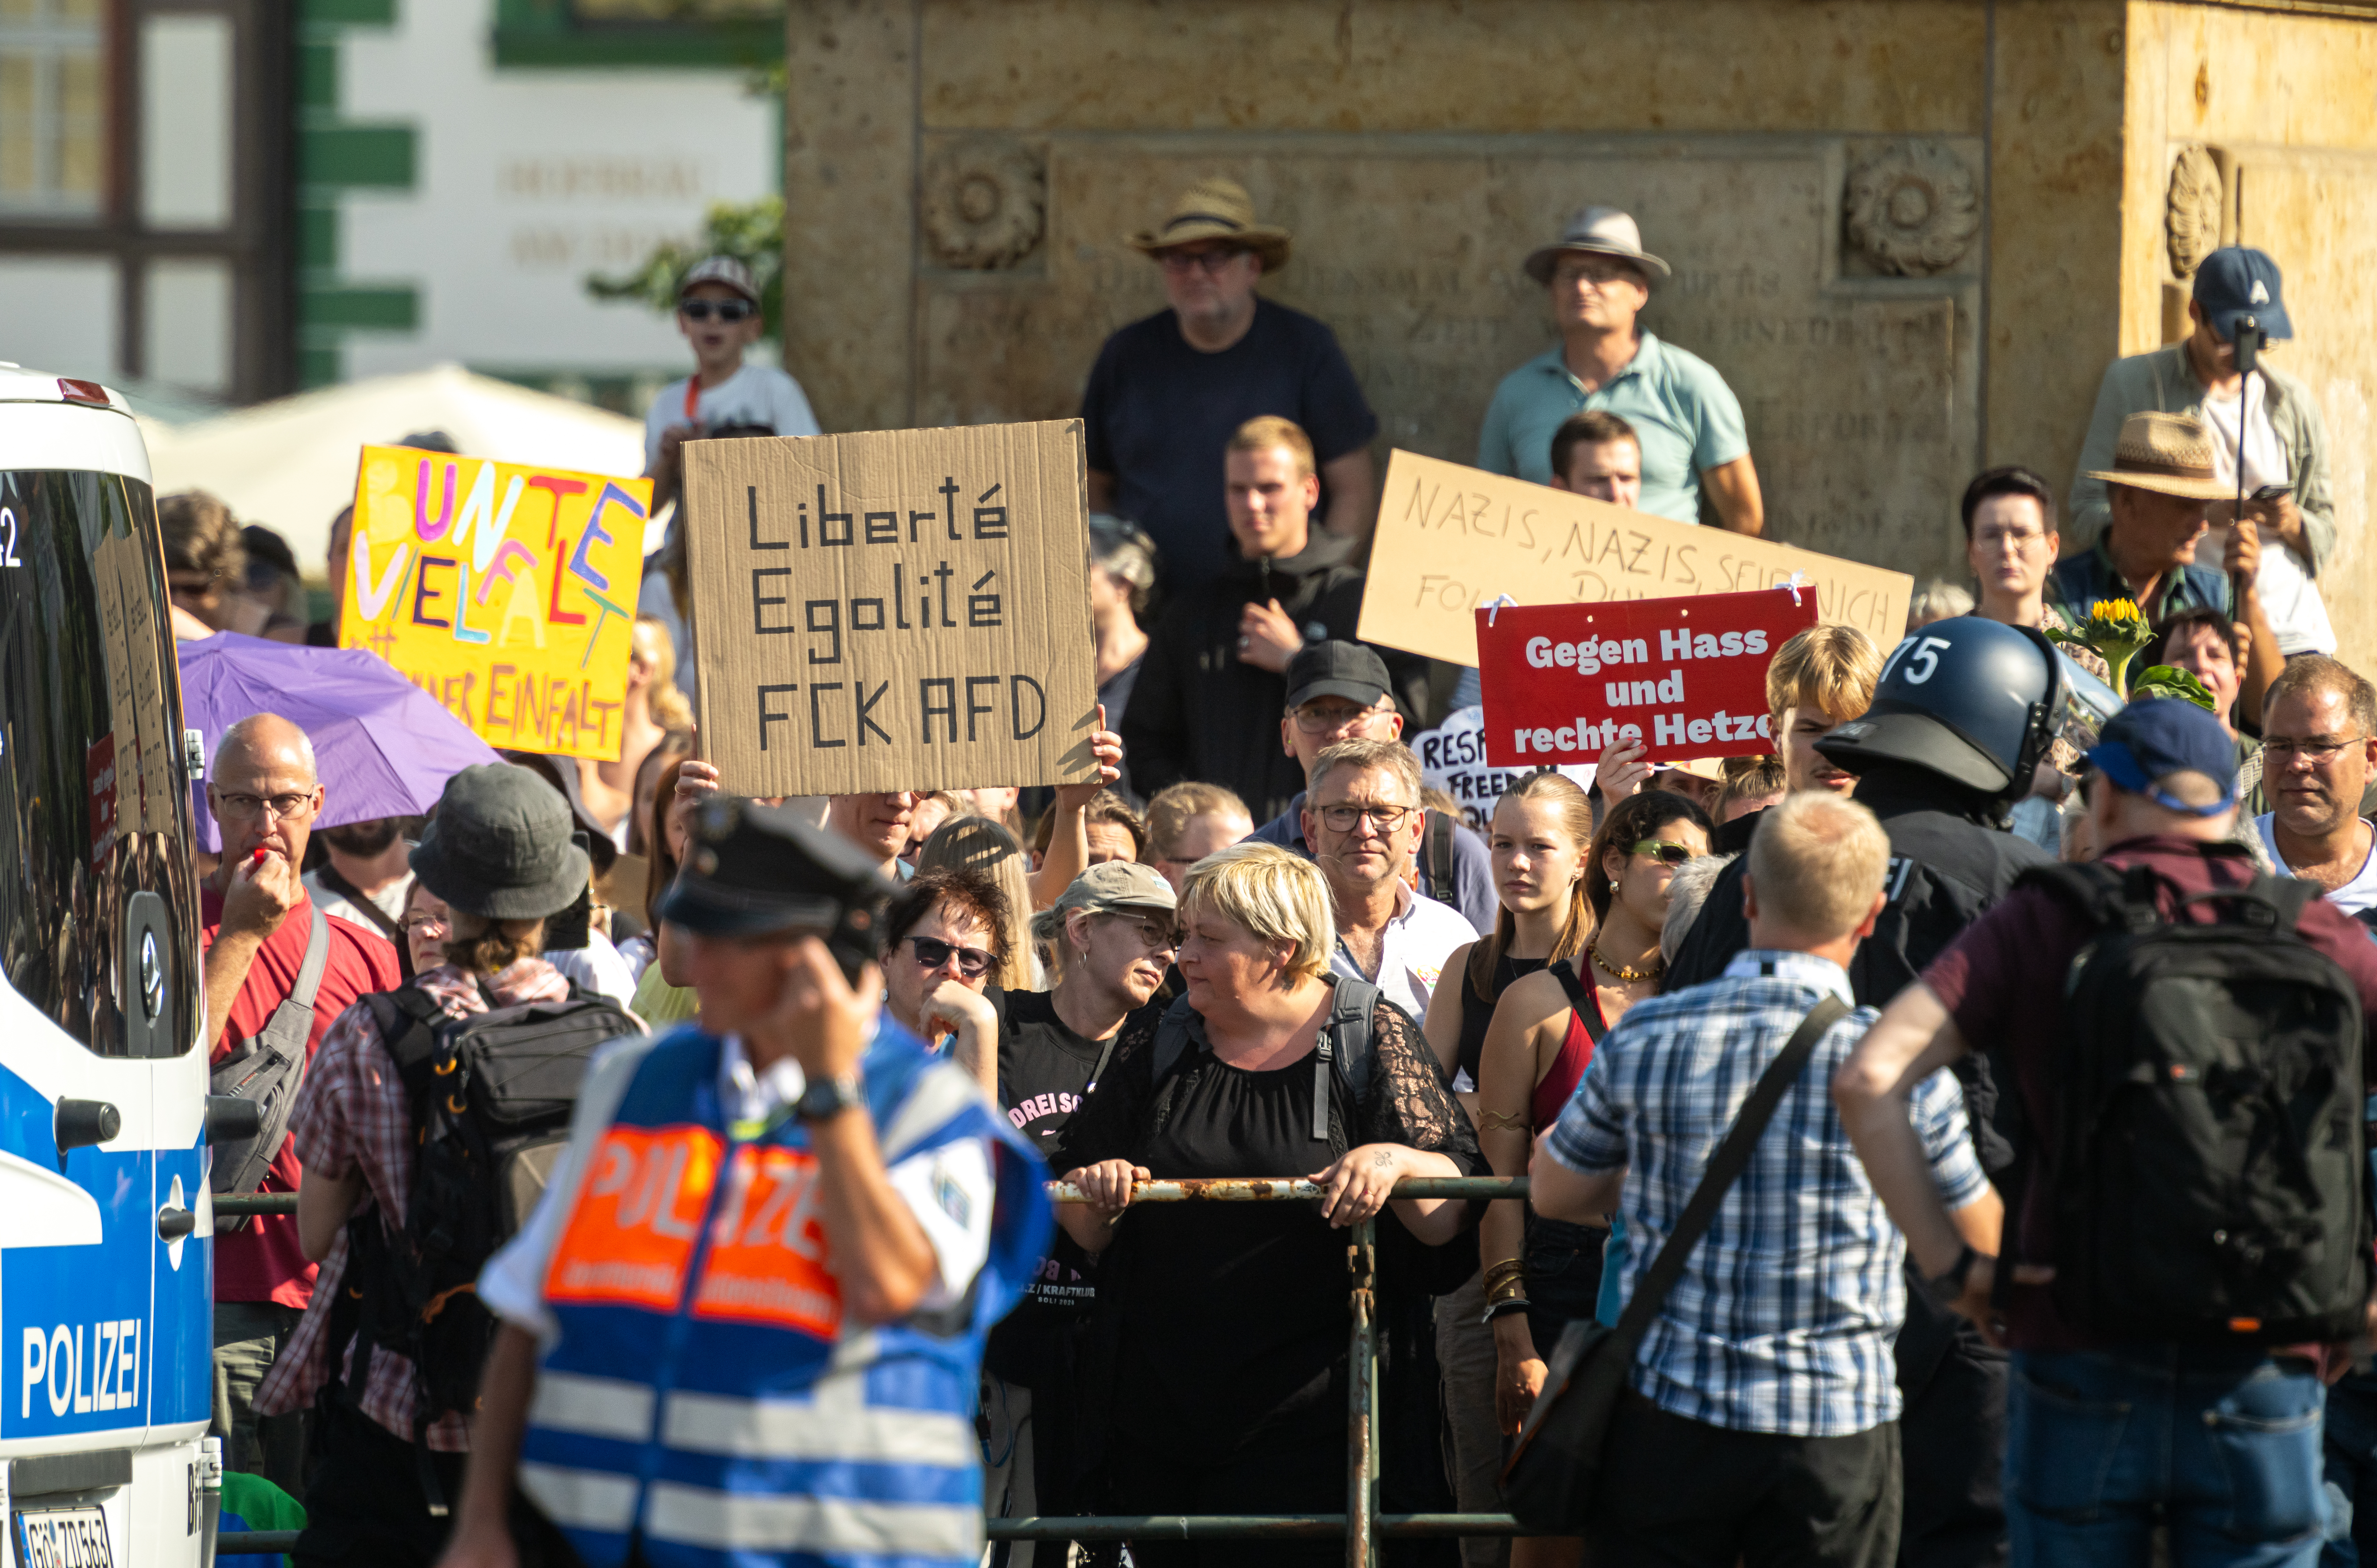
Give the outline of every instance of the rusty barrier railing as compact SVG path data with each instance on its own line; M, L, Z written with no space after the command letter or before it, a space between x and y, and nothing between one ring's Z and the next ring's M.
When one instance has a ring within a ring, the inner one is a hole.
M1350 1288L1348 1457L1345 1512L1331 1514L1105 1516L1037 1516L987 1519L985 1531L990 1541L1159 1539L1345 1539L1347 1568L1376 1568L1379 1538L1532 1535L1509 1514L1382 1514L1379 1508L1381 1438L1378 1389L1375 1222L1367 1220L1352 1227L1347 1248ZM1135 1185L1133 1203L1315 1201L1323 1189L1300 1178L1143 1181ZM1406 1178L1395 1184L1395 1198L1523 1199L1529 1183L1523 1178ZM217 1555L291 1550L299 1532L225 1532L218 1538ZM293 1213L293 1194L261 1194L245 1198L219 1195L213 1200L218 1215ZM1057 1203L1084 1203L1081 1191L1068 1183L1051 1182L1048 1192Z

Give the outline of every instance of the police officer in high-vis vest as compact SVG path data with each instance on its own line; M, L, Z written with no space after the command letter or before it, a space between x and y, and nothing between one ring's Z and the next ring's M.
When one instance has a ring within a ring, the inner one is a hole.
M972 1417L983 1339L1033 1276L1051 1227L1043 1166L965 1071L905 1032L882 1010L873 939L890 887L857 849L781 809L722 798L698 815L689 860L659 913L687 936L701 1023L607 1047L587 1073L570 1141L534 1219L484 1270L479 1292L505 1324L486 1368L467 1481L444 1568L512 1568L561 1557L541 1528L516 1542L508 1517L516 1487L590 1568L746 1568L757 1561L973 1565L983 1550L980 1468Z

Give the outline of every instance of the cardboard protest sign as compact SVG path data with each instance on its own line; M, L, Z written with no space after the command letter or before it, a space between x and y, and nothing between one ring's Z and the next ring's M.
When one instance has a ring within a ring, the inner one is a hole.
M1451 712L1438 727L1413 737L1408 743L1419 764L1424 784L1442 790L1460 805L1464 823L1483 835L1489 831L1492 814L1502 795L1535 769L1498 768L1488 760L1482 707L1474 705ZM1583 787L1590 788L1595 771L1592 764L1563 767L1559 771Z
M644 523L651 506L651 483L391 447L365 447L359 465L349 570L341 585L340 645L376 652L496 748L609 760L620 754L627 662L640 581Z
M1645 741L1650 761L1768 753L1777 749L1767 713L1765 677L1771 657L1791 636L1818 623L1818 596L1813 591L1779 589L1742 593L1475 612L1487 754L1491 763L1513 768L1592 761L1618 739Z
M1738 592L1780 586L1797 575L1818 589L1825 621L1856 626L1884 649L1901 640L1913 584L1910 576L1782 545L1666 520L1511 478L1397 450L1392 453L1375 532L1358 632L1362 640L1467 665L1478 663L1471 612L1502 596L1521 605L1590 603Z
M698 646L702 750L733 793L808 795L1067 783L1094 772L1095 680L1088 594L1084 450L1080 421L687 443L685 520Z

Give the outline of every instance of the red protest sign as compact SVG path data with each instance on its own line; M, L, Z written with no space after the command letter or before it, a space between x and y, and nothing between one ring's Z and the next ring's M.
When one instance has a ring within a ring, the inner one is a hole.
M1774 751L1766 706L1765 676L1772 654L1790 637L1818 623L1815 591L1786 589L1595 604L1478 610L1475 618L1487 759L1495 766L1525 768L1594 761L1619 738L1646 741L1653 762Z

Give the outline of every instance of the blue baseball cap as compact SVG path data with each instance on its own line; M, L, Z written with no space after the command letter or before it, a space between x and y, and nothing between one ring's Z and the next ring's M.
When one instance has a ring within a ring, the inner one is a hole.
M2171 698L2144 700L2132 703L2103 725L2097 745L2085 753L2088 761L2121 790L2145 796L2172 810L2207 818L2233 806L2237 796L2235 743L2214 715L2191 700ZM2221 788L2220 799L2208 806L2189 805L2156 786L2156 781L2180 772L2194 772L2209 777Z
M2268 340L2291 339L2291 326L2283 301L2281 270L2266 253L2251 247L2228 246L2213 251L2202 263L2193 281L2192 297L2221 341L2233 342L2239 317L2254 317Z

